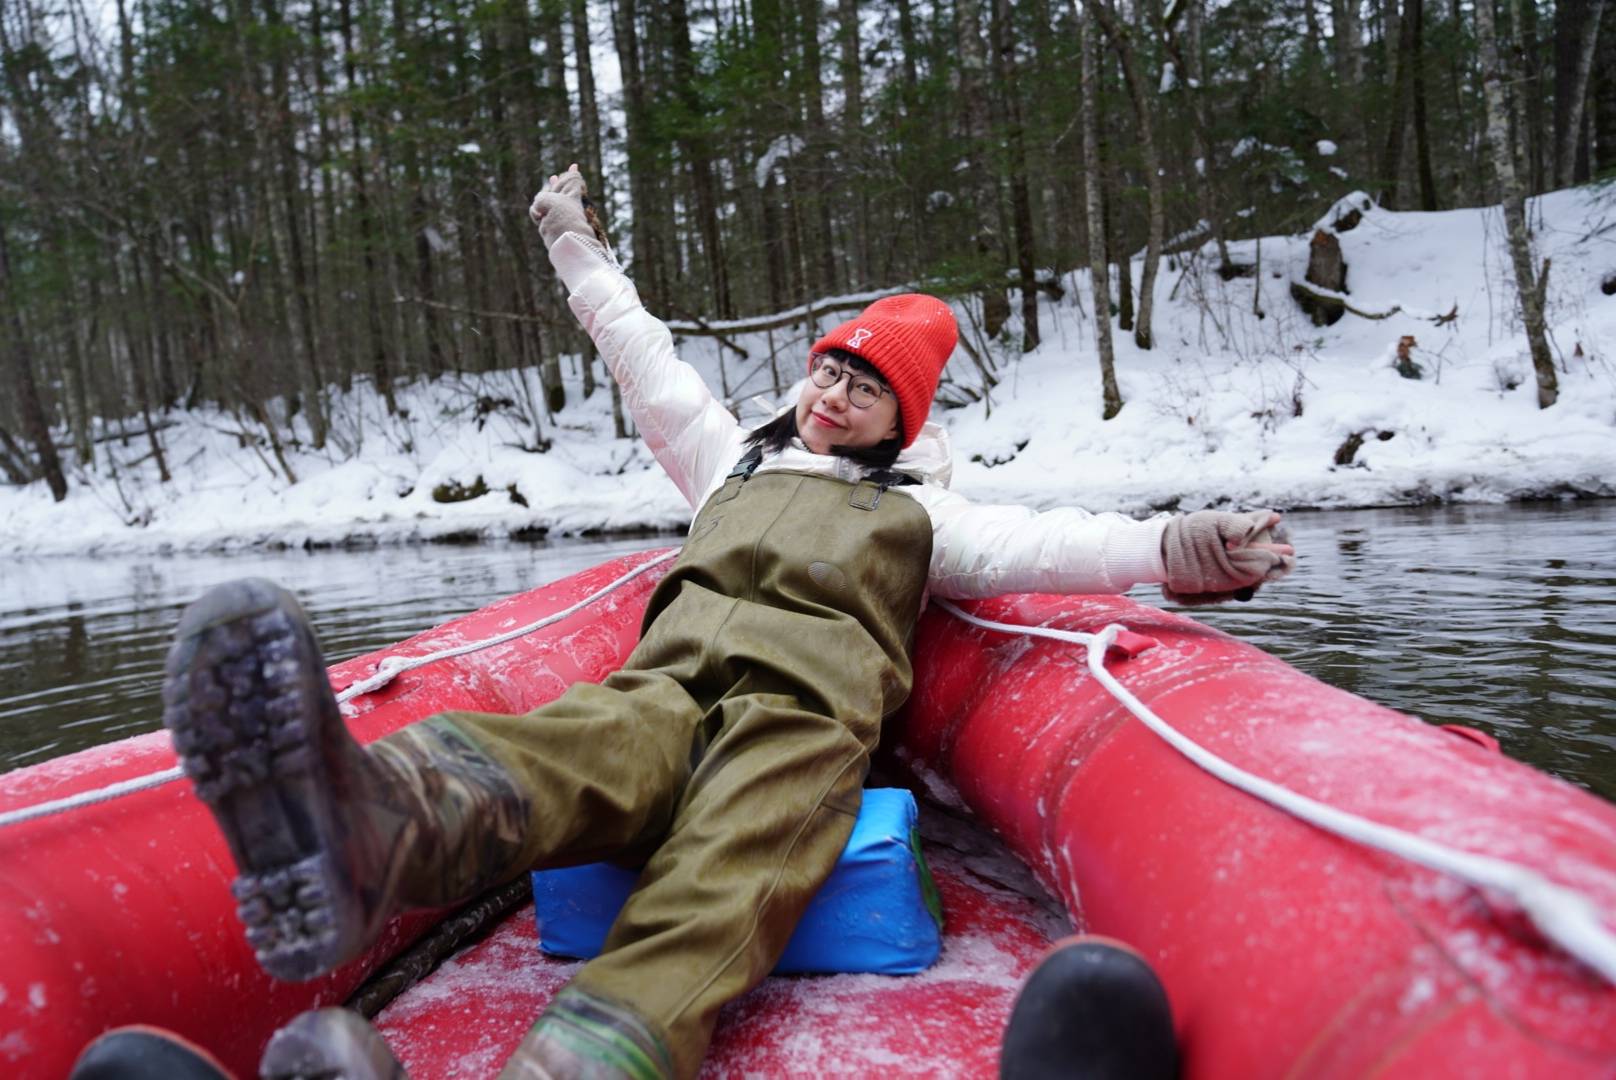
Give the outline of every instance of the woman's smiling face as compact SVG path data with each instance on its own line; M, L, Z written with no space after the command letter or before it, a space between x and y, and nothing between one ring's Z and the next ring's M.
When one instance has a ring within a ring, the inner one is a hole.
M855 371L846 363L828 355L813 358L812 372L799 397L795 414L799 436L808 449L817 454L830 454L833 447L856 449L870 448L899 435L897 399L888 386L878 376ZM862 407L854 402L870 402Z

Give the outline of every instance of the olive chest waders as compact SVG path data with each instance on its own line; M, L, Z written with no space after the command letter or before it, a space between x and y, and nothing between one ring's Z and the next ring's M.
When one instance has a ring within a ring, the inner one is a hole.
M599 955L559 994L506 1066L503 1077L689 1077L697 1072L720 1007L765 977L851 834L882 718L906 700L913 679L907 648L925 588L932 536L929 517L916 501L876 485L778 471L752 476L753 454L702 507L679 559L650 599L641 641L625 665L600 684L576 684L554 702L525 716L446 712L359 749L341 725L312 636L290 596L245 583L209 594L186 614L170 663L166 720L237 859L242 912L266 969L283 977L309 978L362 952L388 916L407 906L449 904L534 867L613 859L645 867ZM290 817L262 813L265 805L292 806Z
M696 1074L720 1006L755 985L772 969L809 901L832 869L850 834L882 718L906 700L913 677L907 647L919 611L931 552L931 520L917 502L867 481L856 484L786 472L751 476L744 462L699 512L679 560L651 597L641 642L623 669L599 687L580 686L527 718L453 716L453 721L507 763L534 800L533 830L541 859L648 858L639 883L610 931L602 955L587 963L534 1029L506 1072L520 1077L524 1059L540 1061L563 1049L590 1060L602 1057L599 1030L634 1027L596 1014L637 1016L672 1060L624 1068L629 1075ZM524 731L562 716L570 727L566 738L536 747Z

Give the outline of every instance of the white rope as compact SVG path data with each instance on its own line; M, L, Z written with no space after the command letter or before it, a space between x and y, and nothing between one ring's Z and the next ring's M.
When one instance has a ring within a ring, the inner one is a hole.
M372 692L386 685L399 674L442 660L493 647L537 631L576 614L616 589L677 556L681 550L676 548L644 563L567 608L496 636L412 658L389 656L380 662L371 676L352 684L336 696L340 705L353 697Z
M113 800L148 788L157 787L182 777L184 772L179 766L166 770L141 776L60 799L0 814L0 829L85 806Z
M567 608L525 625L492 637L412 658L389 656L380 661L371 675L348 686L336 696L339 704L384 687L400 674L435 662L502 644L544 628L572 616L617 589L678 555L680 549L674 549L643 563ZM181 767L175 767L60 799L0 814L0 829L74 809L108 801L179 779L184 775Z
M1116 679L1105 667L1106 652L1125 628L1113 623L1096 634L996 622L975 617L945 600L934 599L938 605L969 624L990 630L1085 645L1088 667L1100 684L1152 731L1195 764L1221 780L1327 832L1432 869L1468 883L1509 897L1546 938L1616 986L1616 936L1603 924L1598 906L1586 895L1551 881L1528 867L1497 858L1466 852L1332 807L1246 771L1205 749L1163 721Z

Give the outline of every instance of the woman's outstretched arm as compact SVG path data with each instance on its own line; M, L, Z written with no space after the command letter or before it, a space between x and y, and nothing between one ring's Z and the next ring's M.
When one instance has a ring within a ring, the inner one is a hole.
M1120 514L1094 514L1077 508L1060 508L1039 512L1020 505L977 503L956 493L929 485L911 490L932 517L933 547L929 577L931 591L940 597L962 599L1021 592L1072 593L1121 593L1139 583L1166 581L1161 542L1167 518L1137 521Z
M932 593L947 598L975 598L1015 592L1076 593L1119 593L1141 583L1161 583L1165 598L1183 604L1212 603L1233 598L1247 599L1261 585L1287 575L1295 564L1295 553L1279 528L1280 516L1267 510L1242 513L1205 511L1138 521L1116 513L1093 514L1073 507L1038 512L1024 506L981 504L935 486L913 489L932 518L934 542L929 576Z
M693 508L697 506L714 477L734 464L744 435L737 420L714 396L697 371L677 357L669 329L645 309L635 288L598 237L582 203L583 182L575 167L552 180L535 198L531 212L549 250L550 261L569 291L569 306L602 355L647 446Z

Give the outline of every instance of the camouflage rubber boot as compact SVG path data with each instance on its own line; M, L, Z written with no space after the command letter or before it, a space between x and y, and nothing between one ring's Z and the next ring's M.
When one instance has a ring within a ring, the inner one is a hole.
M666 1080L674 1075L671 1056L663 1040L637 1014L615 1003L571 987L561 990L503 1068L497 1080Z
M218 586L184 611L167 662L164 718L186 772L228 841L239 875L233 887L248 939L264 969L277 978L306 981L355 958L374 940L389 917L408 906L437 906L465 899L514 872L530 812L527 799L505 772L447 720L423 721L363 749L347 731L329 684L320 649L301 607L291 595L266 581L249 579Z
M344 1008L326 1008L302 1013L272 1036L261 1059L259 1073L261 1080L409 1080L406 1071L393 1055L380 1034L359 1014Z

